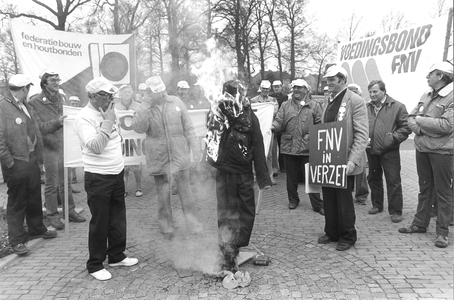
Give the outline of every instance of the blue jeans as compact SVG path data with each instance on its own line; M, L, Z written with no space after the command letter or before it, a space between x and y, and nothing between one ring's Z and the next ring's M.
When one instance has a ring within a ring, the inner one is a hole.
M453 162L453 156L431 153L425 153L416 151L416 161L419 180L419 189L417 210L412 225L425 228L429 226L432 202L432 194L437 197L437 210L436 233L438 235L448 236L449 230L449 225L452 215L452 210L453 188L452 190L453 178L452 168Z
M392 216L393 214L402 215L403 203L403 198L400 173L401 169L400 155L399 148L379 155L374 155L369 152L369 148L365 151L367 152L369 168L368 180L371 191L371 195L372 205L382 211L383 211L384 205L383 172L385 176L388 202L388 211Z
M124 253L126 246L126 235L127 229L125 199L124 173L123 171L116 175L107 175L85 172L85 188L87 195L87 201L92 217L89 224L89 235L88 239L89 257L87 264L87 269L90 274L104 268L103 263L107 254L109 263L116 263L121 261L126 257Z
M40 174L40 170L34 154L31 152L29 162L18 160L14 160L14 165L8 171L10 175L7 184L8 190L7 213L8 235L10 245L15 246L20 243L26 243L29 236L41 235L48 230L43 223L41 189ZM27 222L28 232L24 229L24 218Z

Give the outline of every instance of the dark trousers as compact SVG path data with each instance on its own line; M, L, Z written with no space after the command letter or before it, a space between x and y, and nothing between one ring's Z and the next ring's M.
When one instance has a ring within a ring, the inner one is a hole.
M388 202L388 211L392 216L393 214L402 215L403 203L403 198L400 172L401 170L400 155L399 149L393 150L380 155L374 155L369 152L369 148L366 152L367 152L369 167L368 181L371 191L371 197L372 205L382 211L383 211L384 205L383 172L385 176Z
M283 154L284 158L286 173L286 178L287 190L289 202L294 202L299 203L300 201L298 193L298 175L301 171L303 175L305 171L304 168L305 164L309 162L309 156L303 156L291 155ZM323 202L321 198L319 193L309 193L309 197L312 207L314 211L320 211L321 208L323 208Z
M412 225L427 228L430 221L430 217L432 201L432 197L437 197L437 212L436 231L437 235L448 236L449 230L449 225L452 215L453 190L452 186L453 175L452 171L453 159L453 155L446 155L431 153L425 153L416 151L416 162L419 181L419 189L417 210Z
M126 211L124 195L125 191L124 180L124 170L120 174L114 175L103 175L89 172L85 172L85 188L87 195L87 201L92 217L89 224L89 235L88 239L89 257L87 264L87 269L90 274L104 268L103 263L107 254L109 263L116 263L123 260L126 257L124 253L126 246Z
M221 250L228 249L234 252L233 256L237 255L239 251L238 247L248 246L253 228L255 217L255 203L253 185L254 181L252 172L249 174L237 174L225 172L217 170L216 179L217 211L218 219L219 239Z
M347 189L322 187L325 216L325 234L330 237L331 240L352 245L356 243L357 237L355 226L356 217L352 194L354 184L355 176L347 176Z
M10 176L7 183L8 191L7 213L8 235L10 246L16 246L17 244L27 242L29 236L41 235L48 230L43 223L42 204L41 190L40 171L35 155L31 152L29 162L18 160L14 160L14 164L9 171ZM24 218L27 223L28 233L24 227Z

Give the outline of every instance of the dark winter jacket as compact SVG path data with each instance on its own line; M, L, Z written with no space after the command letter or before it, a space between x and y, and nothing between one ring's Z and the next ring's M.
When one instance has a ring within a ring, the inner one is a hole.
M54 102L49 101L51 97L48 92L43 90L40 94L32 96L29 103L32 106L36 116L37 122L43 138L43 146L46 151L52 151L56 153L63 154L63 125L59 118L62 116L62 109L63 101L62 96L58 93L52 97Z
M260 124L258 119L249 106L245 106L239 116L229 121L229 127L224 129L220 137L219 148L216 161L213 160L211 156L207 153L207 160L217 169L225 172L241 174L252 173L252 163L253 161L258 184L261 189L267 186L271 186L271 180L268 173L262 134L260 128ZM215 122L211 114L208 130L218 130L221 126Z
M369 123L370 153L374 155L380 155L393 150L398 149L400 144L407 139L411 131L407 124L408 114L405 105L400 102L395 100L387 94L386 99L377 115L375 115L374 106L371 102L367 103L367 107Z
M8 165L12 163L15 159L29 162L29 150L27 130L27 124L30 120L18 105L10 92L8 91L3 99L0 100L0 159L3 164ZM24 104L32 117L31 121L36 129L36 135L37 139L34 148L34 152L39 162L42 162L42 140L38 129L38 125L33 117L32 110L29 104L24 102Z

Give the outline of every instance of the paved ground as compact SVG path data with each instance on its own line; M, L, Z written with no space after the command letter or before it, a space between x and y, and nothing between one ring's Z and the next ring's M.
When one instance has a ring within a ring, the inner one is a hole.
M402 172L404 192L404 221L400 224L391 223L388 213L368 216L367 211L371 206L356 206L358 237L357 245L346 252L335 251L335 243L324 245L317 244L317 237L323 234L324 218L311 210L307 195L302 195L302 202L296 210L288 211L284 173L277 176L278 184L265 192L260 212L257 217L251 242L272 259L270 266L257 266L247 261L240 269L249 271L253 280L250 286L229 291L223 288L220 280L211 275L216 265L216 229L214 183L209 180L196 186L194 190L205 229L202 235L194 236L185 232L178 197L172 196L175 217L179 226L174 241L165 240L159 233L156 217L156 199L154 185L150 177L145 175L143 198L129 196L127 200L128 228L127 254L139 258L139 264L131 268L108 268L114 277L106 282L95 281L86 271L88 223L76 224L70 222L69 236L62 231L57 239L34 241L31 252L25 257L11 256L0 260L0 299L234 299L453 299L453 244L444 250L435 247L435 219L426 234L403 235L396 232L399 227L410 223L415 212L418 186L413 150L402 150ZM83 193L76 195L76 204L84 209L83 216L90 218ZM180 278L174 266L193 269L192 276ZM0 204L6 200L6 185L0 184ZM130 180L130 194L134 194L133 185L134 180ZM410 141L403 149L412 149ZM83 176L79 169L79 180ZM454 239L450 233L451 244ZM250 246L246 250L253 251ZM78 188L83 188L80 182Z

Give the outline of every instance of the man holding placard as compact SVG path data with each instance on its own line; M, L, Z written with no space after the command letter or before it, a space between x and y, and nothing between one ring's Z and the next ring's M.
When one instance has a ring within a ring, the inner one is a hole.
M318 242L324 244L332 242L338 242L336 250L343 251L347 250L356 243L357 237L355 226L356 218L352 194L355 179L354 175L361 173L366 162L365 151L368 138L368 124L367 113L365 103L359 96L347 89L347 71L341 67L335 65L329 68L324 76L327 80L328 89L330 93L330 98L325 103L322 115L322 123L330 123L345 122L345 126L341 127L346 129L345 139L338 140L347 147L347 162L345 166L339 166L344 168L346 176L345 189L331 184L323 184L322 189L323 193L325 216L325 235L319 238ZM314 139L316 143L320 143L320 138ZM333 167L337 170L342 169L337 166ZM340 170L335 173L339 174Z

